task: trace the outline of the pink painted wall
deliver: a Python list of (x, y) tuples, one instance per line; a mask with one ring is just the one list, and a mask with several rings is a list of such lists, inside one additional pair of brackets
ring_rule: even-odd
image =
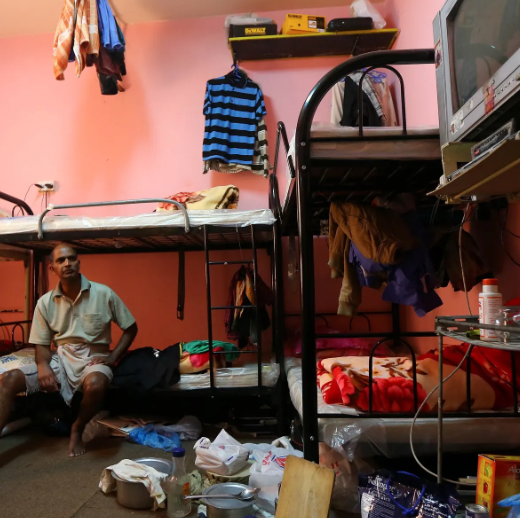
[[(126, 26), (128, 76), (125, 80), (126, 92), (114, 97), (101, 96), (94, 71), (87, 69), (79, 80), (75, 78), (73, 68), (68, 69), (64, 83), (53, 80), (51, 61), (53, 34), (0, 39), (0, 64), (9, 79), (0, 82), (0, 124), (1, 190), (22, 198), (32, 182), (49, 179), (57, 181), (58, 191), (49, 199), (54, 204), (170, 195), (178, 191), (201, 190), (212, 186), (233, 183), (241, 189), (240, 209), (266, 208), (268, 204), (268, 181), (248, 173), (229, 176), (216, 173), (202, 175), (201, 151), (204, 123), (202, 108), (206, 80), (229, 72), (232, 59), (226, 42), (223, 17), (197, 19)], [(187, 263), (188, 292), (185, 322), (174, 319), (176, 300), (176, 254), (83, 257), (83, 270), (90, 279), (108, 284), (120, 294), (137, 318), (141, 329), (136, 343), (161, 347), (172, 343), (206, 336), (204, 271), (202, 254), (190, 254)], [(247, 62), (243, 67), (262, 87), (265, 97), (272, 145), (275, 141), (275, 125), (278, 120), (285, 121), (289, 134), (293, 133), (301, 106), (314, 84), (332, 67), (341, 62), (343, 57)], [(0, 293), (0, 309), (21, 307), (21, 265), (0, 263), (0, 277), (4, 288)], [(234, 268), (214, 275), (213, 292), (223, 303)], [(153, 210), (152, 206), (131, 206), (80, 211), (87, 214), (129, 214)], [(330, 19), (349, 14), (346, 8), (301, 10), (307, 14), (322, 13)], [(41, 198), (32, 187), (26, 199), (36, 212), (40, 212)], [(324, 295), (326, 310), (334, 311), (338, 289), (332, 284), (330, 300)], [(330, 120), (330, 101), (326, 100), (317, 115), (320, 120)], [(215, 338), (223, 338), (222, 316), (215, 314)], [(260, 13), (274, 18), (281, 27), (285, 12)], [(331, 283), (325, 262), (319, 261), (320, 274)], [(269, 281), (268, 261), (262, 260), (261, 276)], [(385, 13), (385, 3), (377, 2), (378, 8)], [(295, 296), (288, 293), (288, 301), (295, 301)], [(238, 253), (219, 254), (230, 258)], [(9, 319), (9, 315), (0, 313), (0, 318)]]
[[(410, 49), (433, 48), (434, 44), (433, 37), (433, 21), (437, 13), (445, 2), (445, 0), (428, 0), (424, 1), (404, 0), (388, 0), (389, 22), (392, 26), (399, 27), (401, 31), (394, 49)], [(406, 86), (407, 119), (410, 126), (433, 125), (438, 125), (437, 103), (434, 66), (408, 66), (400, 67)]]
[[(232, 182), (241, 189), (241, 209), (267, 208), (267, 181), (249, 174), (226, 176), (201, 174), (201, 148), (203, 129), (202, 103), (206, 79), (226, 74), (232, 61), (225, 40), (222, 17), (202, 19), (136, 25), (125, 28), (128, 43), (126, 93), (113, 97), (101, 97), (95, 73), (88, 69), (78, 81), (70, 69), (63, 84), (53, 80), (51, 62), (52, 35), (48, 34), (0, 40), (0, 63), (8, 79), (0, 82), (0, 125), (0, 189), (23, 198), (29, 185), (38, 180), (55, 179), (59, 189), (50, 200), (55, 203), (161, 196), (184, 190), (197, 190)], [(185, 322), (175, 320), (177, 254), (144, 255), (83, 257), (83, 272), (92, 279), (110, 285), (123, 297), (138, 320), (141, 330), (137, 342), (139, 346), (151, 345), (163, 347), (176, 341), (206, 337), (203, 255), (191, 253), (187, 262), (188, 290)], [(291, 137), (302, 105), (313, 85), (343, 58), (317, 58), (244, 63), (244, 69), (262, 86), (269, 114), (267, 120), (274, 145), (276, 120), (284, 120)], [(396, 48), (433, 47), (432, 20), (443, 1), (389, 0), (376, 4), (392, 25), (402, 29)], [(437, 110), (433, 67), (403, 67), (407, 88), (407, 105), (410, 125), (437, 124)], [(340, 282), (330, 278), (325, 240), (316, 242), (317, 311), (335, 312)], [(0, 309), (22, 307), (21, 287), (23, 278), (21, 265), (0, 263)], [(484, 253), (488, 254), (508, 297), (515, 295), (516, 283), (505, 279), (519, 279), (516, 267), (506, 258), (491, 253), (498, 248), (496, 226), (487, 224), (484, 232), (495, 237), (495, 241), (483, 241)], [(465, 298), (448, 288), (439, 292), (445, 303), (438, 314), (465, 313)], [(229, 267), (214, 277), (213, 285), (217, 303), (223, 301), (234, 268)], [(408, 330), (433, 330), (433, 316), (418, 320), (412, 311), (404, 310), (403, 323)], [(362, 310), (386, 309), (377, 292), (366, 290)], [(299, 298), (294, 286), (286, 283), (286, 305), (288, 312), (299, 313)], [(308, 13), (325, 13), (329, 19), (349, 14), (347, 8), (302, 10)], [(103, 208), (105, 214), (137, 213), (153, 207)], [(329, 120), (330, 101), (326, 98), (317, 115), (318, 120)], [(349, 329), (345, 318), (330, 317), (329, 324), (340, 329)], [(38, 213), (40, 200), (32, 188), (26, 199)], [(223, 338), (222, 316), (215, 315), (215, 338)], [(389, 327), (388, 316), (373, 317), (374, 327)], [(264, 258), (260, 271), (265, 280), (269, 279), (268, 263)], [(282, 23), (284, 12), (262, 13)], [(434, 345), (430, 339), (416, 342), (420, 350)], [(513, 209), (509, 212), (513, 230), (519, 214)], [(364, 330), (362, 320), (355, 320), (352, 328)], [(513, 238), (509, 244), (513, 255), (519, 248)], [(469, 297), (475, 312), (476, 287)], [(237, 253), (219, 253), (217, 257), (237, 257)], [(289, 327), (297, 327), (297, 320), (290, 318)]]

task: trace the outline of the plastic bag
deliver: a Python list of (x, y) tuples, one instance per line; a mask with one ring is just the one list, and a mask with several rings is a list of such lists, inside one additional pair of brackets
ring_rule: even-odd
[(173, 425), (156, 425), (155, 430), (160, 434), (169, 437), (171, 433), (177, 433), (179, 436), (181, 441), (197, 440), (200, 436), (202, 431), (202, 424), (198, 418), (194, 416), (185, 416)]
[(202, 438), (194, 444), (196, 455), (195, 465), (199, 468), (218, 474), (226, 476), (232, 475), (240, 471), (246, 466), (249, 456), (249, 450), (228, 434), (225, 430), (221, 431), (213, 443), (207, 438)]
[(166, 431), (164, 429), (169, 427), (157, 427), (152, 424), (142, 427), (136, 428), (129, 432), (128, 438), (132, 441), (136, 443), (170, 452), (174, 448), (179, 448), (181, 445), (179, 436), (176, 432)]
[(369, 0), (353, 0), (355, 1), (351, 4), (350, 11), (351, 16), (359, 18), (364, 17), (372, 18), (375, 29), (381, 29), (386, 26), (386, 22), (379, 12), (372, 4)]
[(230, 25), (255, 25), (268, 23), (272, 23), (274, 21), (270, 18), (266, 18), (260, 17), (255, 13), (243, 13), (245, 14), (228, 15), (225, 20), (225, 28), (228, 32)]
[(395, 518), (414, 516), (420, 516), (424, 518), (455, 518), (457, 509), (460, 505), (457, 492), (453, 489), (442, 485), (433, 485), (412, 474), (404, 472), (390, 473), (383, 470), (374, 475), (360, 475), (358, 484), (361, 506), (361, 518), (377, 518), (381, 516), (391, 516)]
[[(278, 495), (279, 486), (282, 481), (287, 457), (291, 455), (303, 457), (302, 452), (295, 450), (289, 442), (288, 437), (283, 437), (275, 441), (270, 445), (263, 444), (259, 445), (245, 445), (255, 448), (250, 455), (257, 462), (250, 467), (250, 474), (249, 485), (261, 489), (257, 502), (258, 507), (271, 513), (275, 512), (275, 501)], [(288, 447), (279, 447), (279, 445), (284, 446)]]
[(499, 507), (510, 507), (509, 514), (508, 512), (507, 518), (520, 518), (520, 494), (512, 496), (498, 502)]

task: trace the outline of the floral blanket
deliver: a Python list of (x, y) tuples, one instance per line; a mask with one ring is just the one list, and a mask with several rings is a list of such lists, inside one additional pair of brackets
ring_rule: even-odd
[[(471, 355), (470, 375), (471, 379), (471, 392), (470, 397), (472, 410), (499, 410), (513, 407), (512, 357), (510, 352), (487, 349), (475, 348)], [(348, 406), (360, 411), (369, 411), (369, 357), (344, 357), (325, 359), (317, 362), (317, 378), (325, 403)], [(374, 358), (372, 367), (373, 411), (389, 413), (414, 411), (414, 392), (412, 359), (405, 357)], [(417, 384), (418, 404), (422, 403), (430, 391), (437, 385), (439, 372), (438, 349), (417, 357)], [(449, 380), (444, 384), (444, 411), (462, 411), (467, 409), (466, 390), (467, 360), (461, 369)], [(445, 347), (443, 351), (443, 374), (445, 379), (462, 360), (467, 349), (467, 345)], [(438, 394), (435, 392), (424, 407), (424, 411), (436, 411)], [(520, 357), (515, 353), (514, 359), (517, 370), (520, 366)], [(516, 386), (520, 387), (520, 381), (517, 376)]]

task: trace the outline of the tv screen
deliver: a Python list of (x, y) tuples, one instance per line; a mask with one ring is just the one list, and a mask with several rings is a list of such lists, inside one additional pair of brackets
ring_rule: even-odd
[(504, 63), (520, 48), (520, 0), (462, 0), (451, 14), (448, 24), (448, 33), (452, 71), (452, 101), (454, 113), (460, 109), (479, 89), (486, 85), (491, 78)]

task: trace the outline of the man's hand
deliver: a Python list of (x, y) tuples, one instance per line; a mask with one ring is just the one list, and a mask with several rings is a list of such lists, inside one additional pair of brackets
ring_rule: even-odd
[(58, 379), (56, 375), (49, 365), (38, 365), (38, 379), (39, 385), (41, 390), (45, 392), (59, 392), (59, 383)]
[(111, 368), (113, 368), (115, 364), (114, 360), (109, 356), (94, 356), (91, 360), (89, 364), (89, 366), (91, 366), (99, 364), (105, 365)]

